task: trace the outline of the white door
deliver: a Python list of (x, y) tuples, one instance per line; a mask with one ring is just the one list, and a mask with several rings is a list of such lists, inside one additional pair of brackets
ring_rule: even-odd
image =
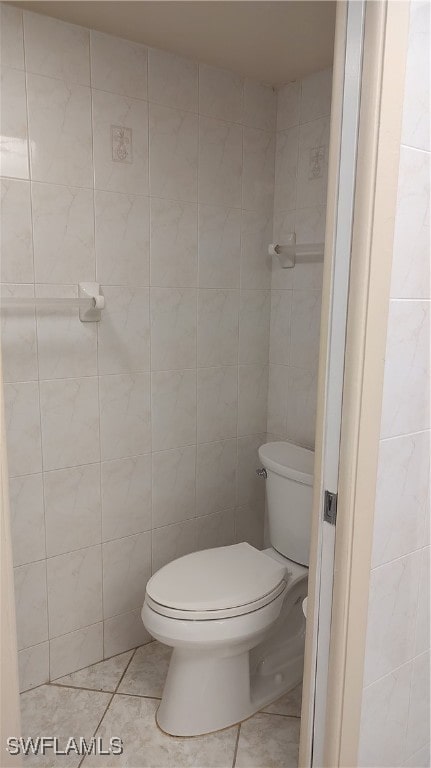
[(338, 193), (336, 206), (333, 249), (334, 254), (328, 327), (320, 330), (328, 335), (328, 352), (326, 364), (326, 398), (324, 408), (324, 422), (321, 499), (319, 535), (319, 558), (317, 570), (317, 612), (315, 654), (314, 716), (312, 720), (311, 739), (312, 766), (319, 768), (323, 765), (323, 753), (327, 700), (326, 695), (329, 658), (329, 647), (331, 620), (336, 524), (325, 521), (325, 495), (333, 493), (332, 510), (337, 496), (346, 331), (355, 181), (365, 8), (365, 0), (348, 0), (345, 24), (345, 50), (341, 132), (339, 155)]

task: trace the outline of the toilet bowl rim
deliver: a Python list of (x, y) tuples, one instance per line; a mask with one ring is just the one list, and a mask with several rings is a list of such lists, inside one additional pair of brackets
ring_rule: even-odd
[(267, 630), (279, 615), (285, 596), (284, 591), (270, 603), (254, 612), (224, 619), (204, 620), (197, 621), (183, 620), (162, 615), (153, 610), (145, 600), (141, 613), (144, 625), (149, 633), (158, 640), (173, 647), (192, 647), (203, 650), (207, 648), (222, 646), (233, 646), (245, 642)]

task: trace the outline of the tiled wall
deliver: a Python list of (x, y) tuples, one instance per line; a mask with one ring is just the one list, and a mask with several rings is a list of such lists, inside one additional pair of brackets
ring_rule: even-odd
[[(293, 269), (283, 269), (274, 256), (272, 270), (269, 389), (267, 431), (275, 439), (287, 439), (299, 445), (314, 448), (321, 296), (323, 263), (297, 264)], [(288, 234), (295, 231), (298, 243), (323, 243), (325, 230), (327, 172), (329, 138), (332, 71), (325, 70), (285, 86), (278, 91), (273, 241), (284, 245)]]
[(359, 762), (360, 766), (408, 766), (415, 768), (430, 765), (430, 552), (429, 503), (430, 414), (429, 399), (430, 311), (429, 217), (430, 213), (429, 55), (430, 47), (430, 7), (428, 2), (411, 2), (411, 9), (402, 137), (386, 358), (369, 606)]
[(76, 309), (3, 309), (3, 353), (21, 682), (25, 689), (146, 641), (140, 613), (147, 578), (165, 562), (193, 550), (247, 539), (259, 546), (262, 538), (263, 484), (255, 480), (257, 449), (266, 434), (271, 280), (271, 265), (266, 255), (272, 232), (276, 104), (273, 90), (231, 73), (25, 11), (2, 6), (2, 289), (5, 296), (75, 296), (78, 282), (97, 279), (107, 300), (100, 324), (80, 323)]

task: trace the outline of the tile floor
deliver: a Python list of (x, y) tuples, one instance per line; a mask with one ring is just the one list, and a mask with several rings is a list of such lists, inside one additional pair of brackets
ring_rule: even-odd
[(112, 755), (79, 757), (73, 754), (66, 756), (26, 756), (23, 765), (36, 765), (42, 768), (56, 768), (61, 765), (70, 768), (110, 768), (234, 768), (296, 768), (298, 760), (301, 696), (301, 687), (296, 689), (240, 725), (206, 736), (190, 738), (174, 738), (162, 733), (155, 723), (155, 715), (162, 692), (171, 650), (155, 641), (145, 645), (23, 693), (21, 699), (23, 736), (56, 735), (61, 739), (60, 744), (70, 736), (101, 737), (105, 746), (111, 736), (119, 736), (123, 741), (124, 751), (121, 756)]

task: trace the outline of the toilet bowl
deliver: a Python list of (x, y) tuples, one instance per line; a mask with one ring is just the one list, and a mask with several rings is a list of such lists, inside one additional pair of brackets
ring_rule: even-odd
[[(147, 585), (142, 617), (145, 627), (154, 638), (174, 648), (156, 720), (161, 729), (174, 736), (194, 736), (225, 728), (247, 718), (297, 685), (302, 679), (305, 627), (302, 604), (307, 594), (308, 535), (311, 512), (312, 452), (286, 443), (271, 443), (260, 449), (267, 485), (269, 528), (272, 547), (260, 552), (246, 542), (193, 553), (169, 563), (152, 576)], [(300, 562), (289, 559), (286, 530), (298, 515), (301, 519), (291, 540), (294, 554)], [(296, 505), (289, 508), (288, 483), (304, 486), (290, 494)], [(282, 515), (283, 519), (273, 521), (280, 550), (271, 534), (271, 517)], [(282, 478), (289, 481), (283, 487)], [(272, 499), (268, 488), (272, 484)]]

